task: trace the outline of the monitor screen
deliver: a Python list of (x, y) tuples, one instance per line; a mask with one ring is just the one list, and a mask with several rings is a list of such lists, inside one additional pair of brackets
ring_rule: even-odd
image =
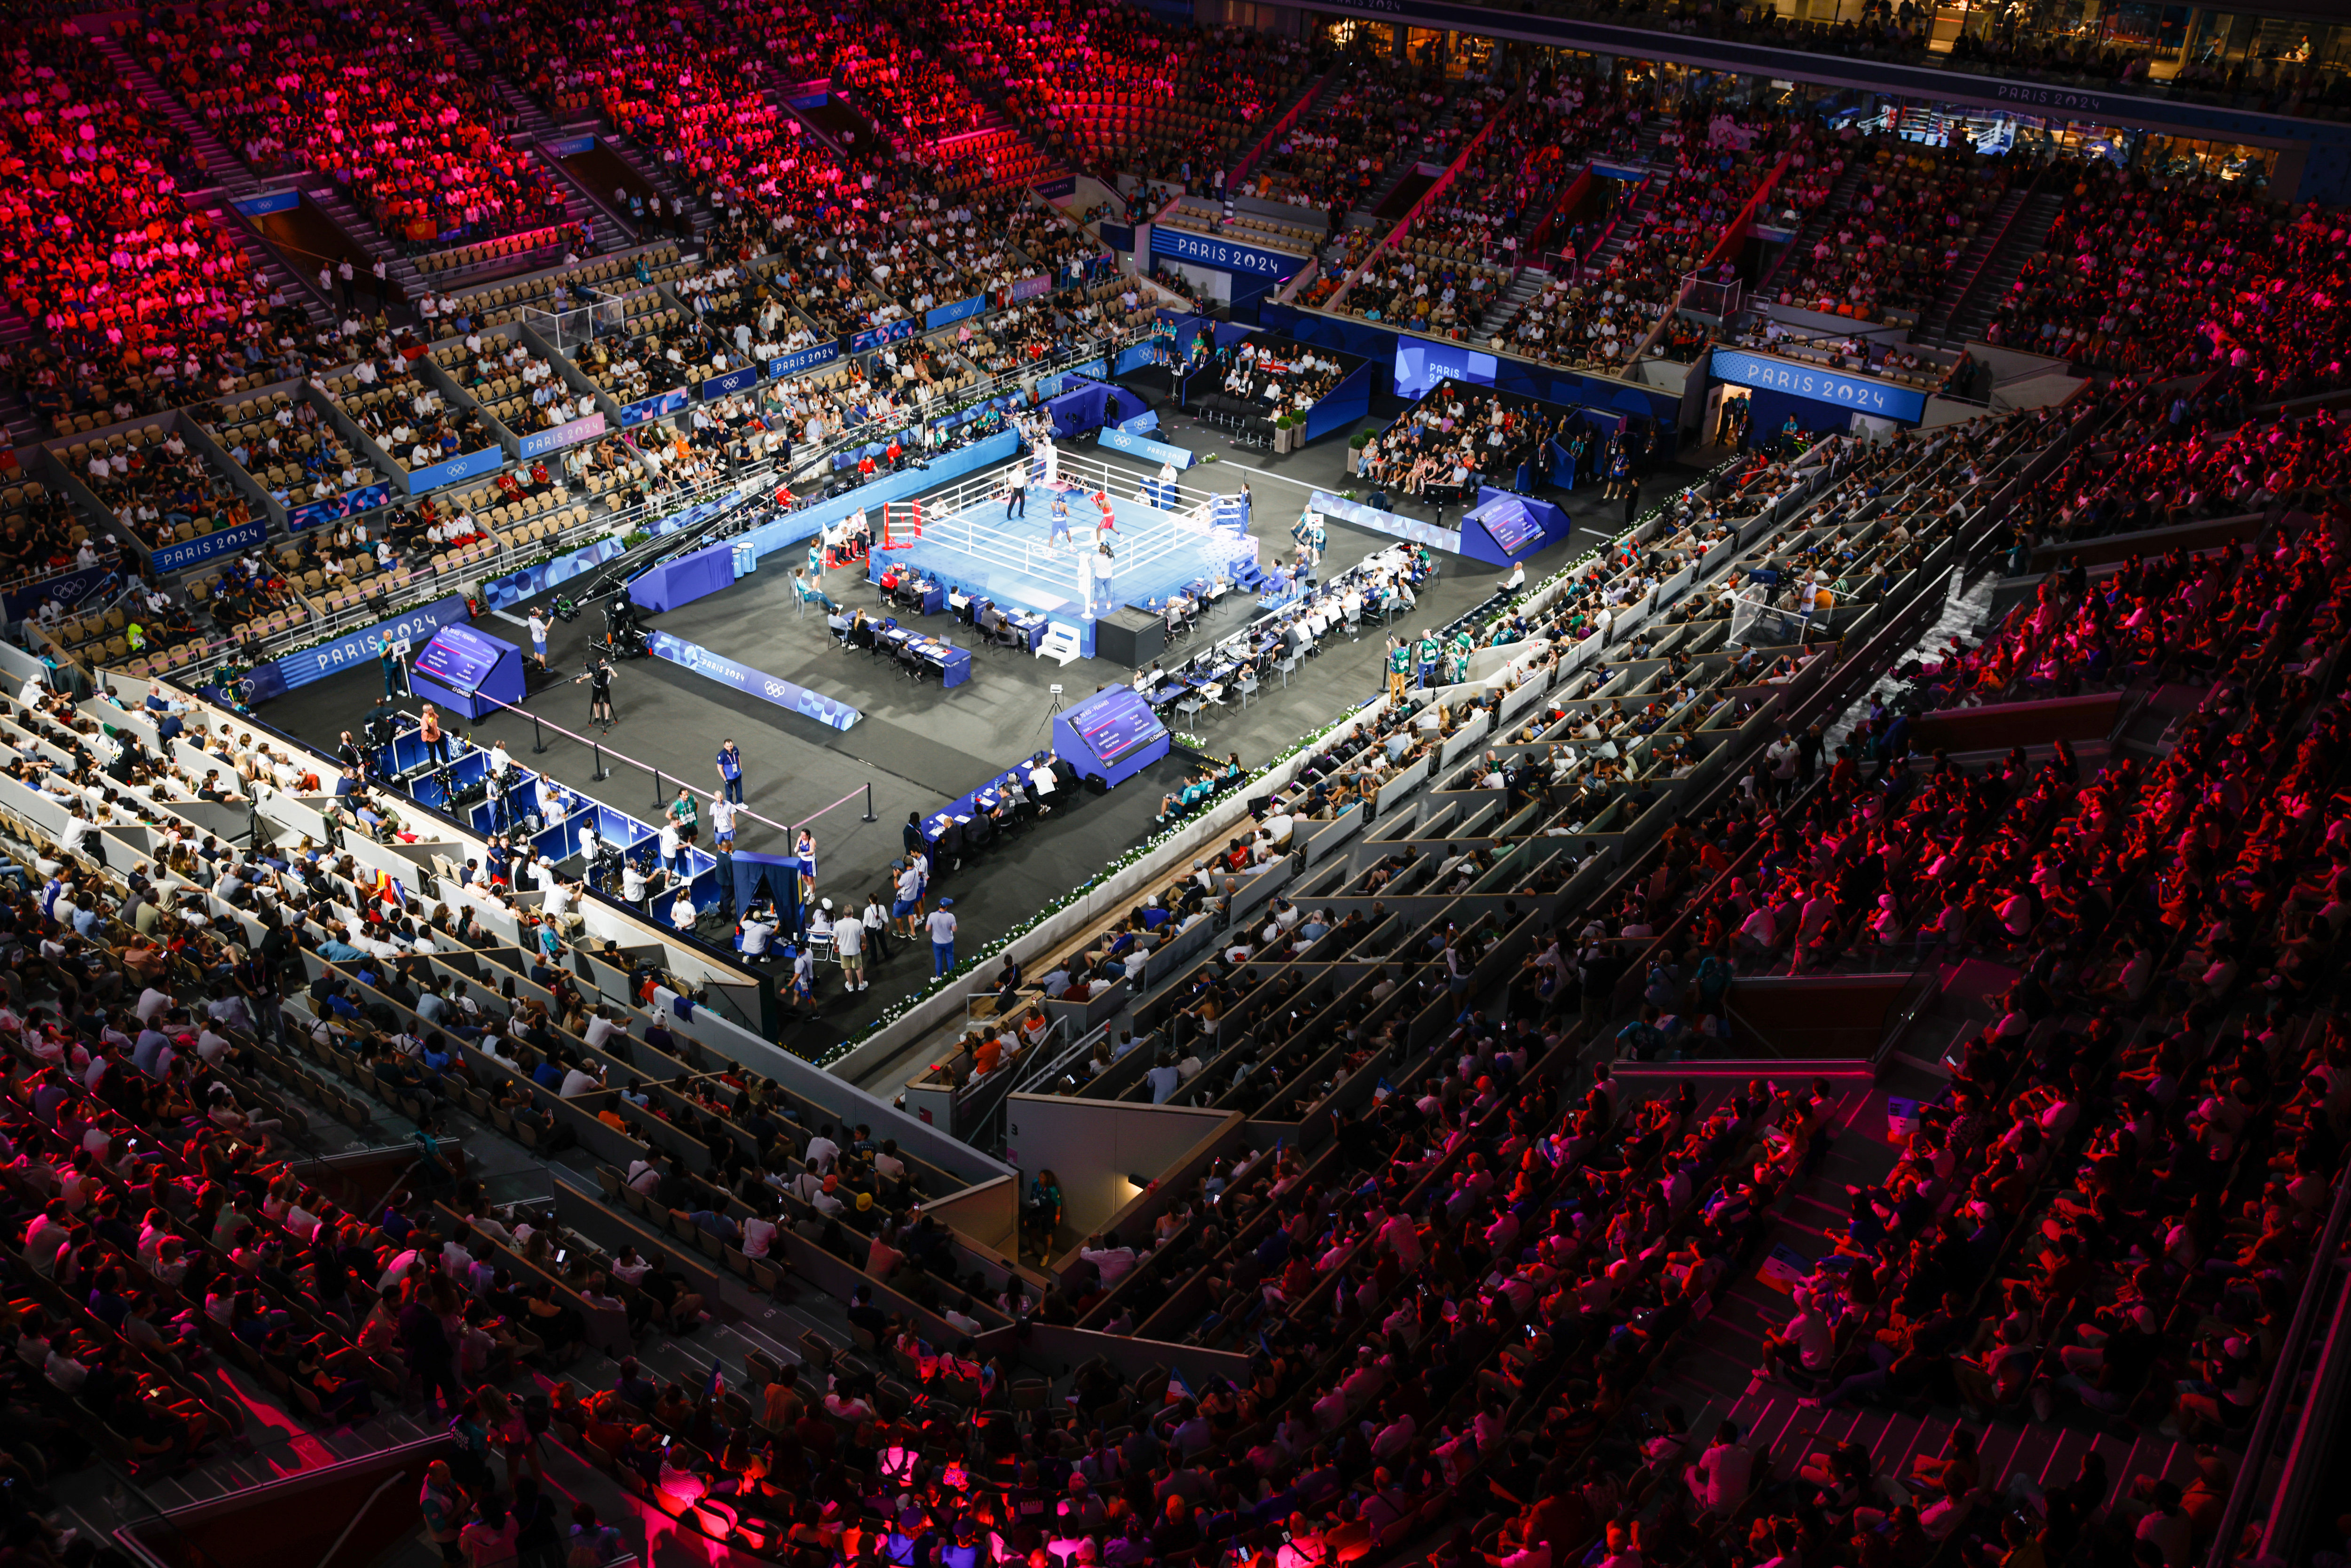
[(1540, 542), (1542, 537), (1541, 525), (1527, 507), (1513, 505), (1498, 507), (1490, 513), (1481, 513), (1479, 518), (1497, 545), (1506, 555), (1514, 556)]
[(1149, 705), (1130, 687), (1120, 685), (1096, 695), (1071, 709), (1067, 720), (1101, 763), (1109, 766), (1168, 733)]
[(415, 658), (415, 669), (450, 689), (471, 695), (487, 676), (505, 648), (464, 626), (449, 626), (439, 631)]

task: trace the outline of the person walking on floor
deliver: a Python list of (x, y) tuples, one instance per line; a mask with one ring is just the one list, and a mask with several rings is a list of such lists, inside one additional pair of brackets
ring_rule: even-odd
[(548, 638), (552, 628), (541, 610), (535, 608), (529, 612), (528, 626), (535, 656), (543, 670), (549, 663)]
[(953, 898), (944, 898), (927, 918), (925, 924), (929, 934), (934, 957), (934, 978), (947, 975), (955, 967), (955, 943), (957, 921), (951, 912), (954, 903)]
[(735, 740), (731, 737), (724, 740), (718, 749), (716, 759), (716, 767), (722, 781), (722, 797), (729, 802), (739, 806), (744, 800), (742, 779), (742, 756)]

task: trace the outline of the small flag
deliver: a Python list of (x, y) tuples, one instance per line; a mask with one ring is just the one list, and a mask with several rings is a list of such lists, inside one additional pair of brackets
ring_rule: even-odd
[(706, 1380), (704, 1394), (705, 1398), (715, 1397), (723, 1385), (723, 1361), (720, 1357), (715, 1356)]
[(1759, 1270), (1758, 1279), (1766, 1287), (1784, 1295), (1789, 1294), (1811, 1274), (1813, 1267), (1809, 1260), (1783, 1244), (1773, 1248)]
[(1905, 1145), (1917, 1130), (1919, 1124), (1917, 1101), (1889, 1097), (1886, 1105), (1886, 1139), (1891, 1144)]

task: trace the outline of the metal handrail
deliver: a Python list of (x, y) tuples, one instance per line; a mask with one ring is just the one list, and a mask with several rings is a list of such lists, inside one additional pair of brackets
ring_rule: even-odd
[(2206, 1560), (2206, 1568), (2230, 1568), (2236, 1558), (2245, 1523), (2257, 1499), (2271, 1495), (2267, 1459), (2300, 1384), (2299, 1368), (2310, 1346), (2321, 1300), (2336, 1282), (2337, 1260), (2347, 1222), (2351, 1222), (2351, 1176), (2338, 1172), (2335, 1198), (2320, 1239), (2310, 1253), (2310, 1268), (2261, 1405), (2243, 1448), (2243, 1457)]

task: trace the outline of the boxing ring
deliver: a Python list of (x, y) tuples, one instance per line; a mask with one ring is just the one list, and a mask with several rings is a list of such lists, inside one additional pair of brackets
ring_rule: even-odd
[[(1253, 576), (1258, 549), (1239, 497), (1189, 489), (1086, 457), (1057, 453), (1050, 478), (1045, 459), (1034, 453), (1023, 457), (1030, 475), (1023, 509), (1008, 518), (1009, 465), (985, 472), (936, 494), (886, 506), (870, 570), (873, 576), (894, 561), (967, 595), (1074, 622), (1127, 605), (1157, 610), (1176, 592)], [(1094, 555), (1099, 494), (1107, 499), (1113, 528), (1101, 536), (1113, 551), (1106, 585), (1082, 568), (1080, 557)], [(1068, 537), (1053, 538), (1055, 499), (1068, 502)]]

